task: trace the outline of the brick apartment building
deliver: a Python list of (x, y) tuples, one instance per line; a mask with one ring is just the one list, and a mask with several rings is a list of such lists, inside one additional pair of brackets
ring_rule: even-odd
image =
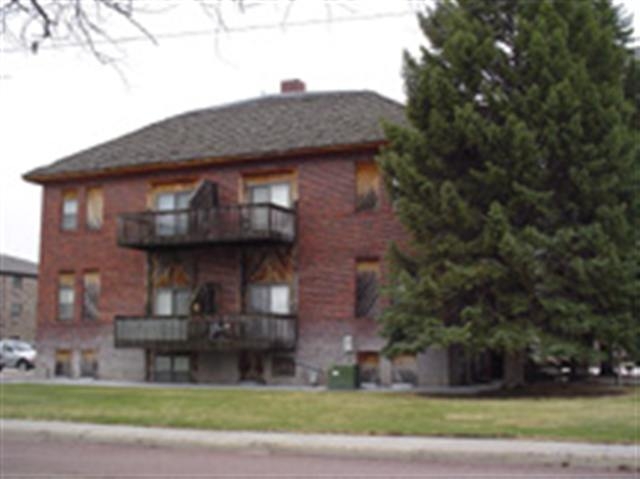
[(38, 288), (38, 265), (30, 261), (4, 254), (0, 254), (0, 339), (10, 338), (31, 342), (35, 339), (36, 321), (36, 311)]
[(425, 384), (451, 384), (448, 352), (433, 352), (390, 360), (379, 354), (384, 344), (374, 318), (385, 304), (378, 291), (385, 269), (383, 260), (390, 241), (403, 240), (404, 234), (385, 195), (374, 159), (384, 141), (381, 121), (405, 123), (403, 106), (370, 91), (308, 93), (300, 80), (283, 81), (281, 93), (185, 114), (164, 120), (25, 174), (27, 180), (44, 185), (38, 325), (38, 349), (52, 374), (136, 380), (229, 383), (252, 381), (274, 384), (306, 384), (326, 381), (326, 371), (332, 364), (359, 364), (364, 381), (387, 384), (397, 381)]

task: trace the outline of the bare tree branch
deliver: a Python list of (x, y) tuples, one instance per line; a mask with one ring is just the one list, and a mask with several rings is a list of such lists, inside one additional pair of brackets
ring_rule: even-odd
[(52, 21), (47, 13), (40, 4), (38, 0), (30, 0), (30, 2), (33, 7), (42, 20), (42, 25), (43, 31), (42, 38), (50, 38), (51, 34)]
[(152, 43), (157, 44), (157, 42), (153, 35), (140, 23), (134, 17), (133, 3), (130, 0), (127, 8), (123, 8), (123, 7), (120, 3), (109, 0), (102, 0), (102, 4), (120, 14), (131, 24), (139, 31), (145, 35)]
[[(140, 34), (153, 43), (157, 43), (155, 37), (137, 17), (141, 12), (150, 13), (153, 9), (142, 7), (142, 2), (135, 0), (0, 0), (0, 35), (5, 45), (9, 43), (29, 49), (32, 53), (37, 53), (41, 45), (46, 42), (56, 45), (70, 38), (84, 46), (101, 62), (113, 60), (98, 44), (106, 43), (113, 47), (117, 47), (117, 42), (107, 31), (114, 31), (114, 25), (118, 20), (122, 20)], [(160, 10), (166, 11), (166, 4)]]
[[(157, 38), (169, 37), (173, 34), (156, 34), (146, 26), (150, 23), (143, 16), (152, 13), (163, 13), (172, 8), (187, 3), (182, 0), (171, 2), (154, 0), (154, 4), (147, 0), (0, 0), (0, 47), (4, 50), (26, 49), (36, 54), (44, 44), (52, 48), (71, 46), (82, 46), (102, 63), (112, 63), (124, 54), (123, 43), (134, 40), (145, 39), (157, 45)], [(294, 21), (292, 17), (296, 0), (274, 0), (269, 2), (246, 0), (189, 0), (193, 4), (197, 5), (212, 22), (211, 32), (215, 35), (215, 47), (219, 56), (219, 35), (231, 31), (246, 31), (260, 26), (233, 28), (229, 26), (230, 13), (237, 12), (243, 14), (257, 6), (271, 5), (283, 15), (279, 25), (282, 29), (291, 24), (300, 25), (313, 23), (317, 20)], [(327, 22), (334, 22), (334, 8), (352, 12), (356, 11), (348, 0), (327, 0), (324, 4)], [(123, 26), (136, 32), (135, 37), (123, 30)]]

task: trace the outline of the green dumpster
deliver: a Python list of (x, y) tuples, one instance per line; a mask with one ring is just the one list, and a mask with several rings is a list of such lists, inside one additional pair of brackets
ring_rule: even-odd
[(342, 389), (344, 390), (357, 389), (359, 384), (358, 375), (358, 365), (334, 365), (329, 369), (328, 378), (328, 388), (332, 390)]

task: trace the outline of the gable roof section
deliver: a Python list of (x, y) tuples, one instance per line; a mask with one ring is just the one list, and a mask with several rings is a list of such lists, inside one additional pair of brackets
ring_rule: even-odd
[(38, 276), (38, 265), (30, 261), (18, 258), (10, 255), (0, 254), (0, 274), (11, 274), (25, 276)]
[(272, 95), (187, 113), (166, 119), (115, 139), (90, 148), (29, 172), (24, 178), (38, 183), (62, 177), (110, 173), (125, 169), (184, 164), (205, 159), (225, 159), (257, 157), (343, 146), (374, 144), (384, 141), (383, 121), (406, 125), (404, 108), (401, 104), (370, 91), (348, 91), (344, 92), (302, 93)]

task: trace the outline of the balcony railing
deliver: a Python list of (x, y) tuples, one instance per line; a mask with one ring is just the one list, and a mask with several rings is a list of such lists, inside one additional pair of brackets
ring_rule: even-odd
[(211, 318), (190, 319), (185, 317), (116, 317), (114, 323), (114, 334), (115, 346), (121, 348), (133, 347), (138, 348), (177, 348), (188, 350), (261, 349), (292, 349), (296, 344), (296, 325), (295, 318), (291, 316), (275, 316), (264, 314), (239, 314), (237, 315), (222, 315)]
[(212, 244), (218, 243), (223, 244), (242, 242), (279, 242), (290, 243), (295, 240), (295, 210), (268, 203), (221, 206), (208, 209), (188, 209), (165, 211), (150, 211), (120, 214), (118, 220), (118, 244), (122, 246), (143, 249), (177, 246)]

